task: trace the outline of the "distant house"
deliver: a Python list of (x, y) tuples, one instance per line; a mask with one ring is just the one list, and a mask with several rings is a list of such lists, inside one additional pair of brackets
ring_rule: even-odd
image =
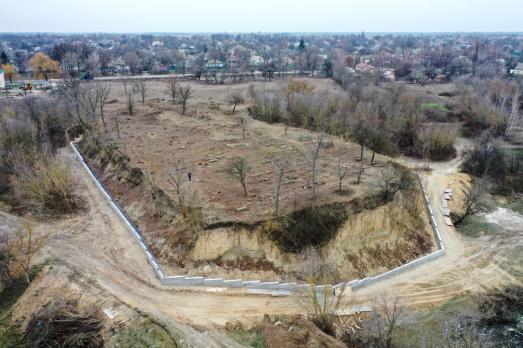
[(207, 63), (206, 65), (207, 69), (213, 70), (214, 69), (223, 69), (225, 66), (225, 64), (221, 61), (217, 59), (210, 59)]
[(249, 65), (254, 66), (259, 66), (263, 64), (264, 63), (264, 59), (261, 56), (255, 55), (254, 54), (251, 58), (250, 56)]
[(395, 81), (395, 74), (393, 69), (383, 69), (383, 77), (388, 80), (391, 81)]
[(375, 73), (377, 69), (374, 66), (370, 64), (364, 63), (361, 63), (357, 64), (355, 69), (357, 72), (364, 73), (371, 73), (369, 74)]
[(510, 74), (512, 75), (523, 76), (523, 63), (518, 63), (515, 68), (510, 70)]
[(0, 88), (5, 88), (6, 86), (5, 82), (4, 73), (2, 69), (0, 69)]

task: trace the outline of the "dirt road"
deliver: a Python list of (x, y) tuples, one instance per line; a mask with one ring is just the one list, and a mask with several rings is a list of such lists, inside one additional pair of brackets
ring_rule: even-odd
[[(222, 325), (231, 320), (242, 320), (259, 319), (263, 314), (290, 313), (304, 312), (294, 297), (279, 298), (248, 296), (236, 293), (229, 294), (187, 291), (161, 286), (134, 239), (106, 203), (68, 147), (59, 154), (70, 166), (75, 182), (75, 191), (85, 199), (85, 212), (63, 220), (42, 224), (38, 228), (52, 233), (40, 260), (50, 259), (80, 275), (83, 282), (93, 282), (102, 293), (109, 294), (122, 303), (152, 315), (164, 321), (182, 322), (205, 326)], [(472, 291), (513, 281), (513, 277), (498, 266), (495, 260), (496, 256), (511, 239), (501, 243), (497, 241), (464, 241), (454, 229), (445, 225), (439, 211), (436, 218), (441, 228), (441, 234), (447, 251), (445, 256), (437, 260), (384, 281), (359, 290), (345, 299), (346, 304), (363, 303), (380, 293), (393, 291), (403, 296), (410, 306), (429, 306), (442, 302), (466, 291)], [(441, 208), (441, 194), (457, 170), (460, 162), (459, 158), (449, 162), (432, 165), (432, 172), (423, 177), (434, 208)], [(420, 165), (416, 161), (402, 160), (410, 166)], [(12, 219), (7, 224), (12, 227), (20, 222)], [(465, 145), (460, 142), (460, 150)], [(521, 239), (521, 233), (515, 236)]]
[[(446, 251), (445, 256), (421, 266), (402, 273), (397, 276), (357, 291), (353, 295), (355, 302), (362, 302), (373, 297), (380, 292), (392, 292), (401, 295), (410, 306), (429, 306), (446, 301), (458, 295), (469, 291), (473, 292), (517, 281), (514, 277), (499, 266), (498, 257), (502, 257), (503, 250), (514, 243), (522, 243), (523, 229), (510, 238), (505, 238), (501, 241), (497, 239), (492, 240), (482, 239), (477, 240), (465, 239), (452, 227), (447, 226), (443, 220), (442, 207), (442, 195), (445, 189), (457, 181), (455, 177), (462, 161), (463, 153), (472, 146), (471, 142), (464, 139), (458, 139), (456, 146), (458, 153), (457, 157), (449, 161), (430, 164), (431, 172), (422, 174), (423, 180), (430, 200)], [(409, 158), (401, 158), (399, 162), (414, 169), (424, 167), (424, 162)]]

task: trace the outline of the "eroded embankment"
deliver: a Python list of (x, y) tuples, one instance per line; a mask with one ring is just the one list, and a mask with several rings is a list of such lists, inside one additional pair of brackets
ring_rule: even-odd
[(420, 191), (415, 184), (404, 186), (386, 203), (379, 197), (370, 197), (298, 211), (288, 216), (252, 224), (230, 223), (226, 222), (206, 225), (200, 208), (181, 201), (176, 201), (154, 184), (154, 173), (145, 175), (140, 169), (131, 167), (129, 159), (114, 145), (107, 145), (94, 137), (86, 136), (80, 145), (80, 149), (91, 167), (104, 184), (125, 209), (129, 216), (141, 230), (151, 249), (162, 262), (168, 273), (182, 273), (207, 276), (294, 280), (306, 280), (318, 276), (330, 281), (369, 276), (400, 265), (430, 251), (433, 245)]

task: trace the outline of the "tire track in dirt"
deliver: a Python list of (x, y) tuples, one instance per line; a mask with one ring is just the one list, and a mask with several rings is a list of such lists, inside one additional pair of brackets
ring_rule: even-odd
[[(458, 170), (463, 158), (463, 153), (472, 145), (468, 140), (458, 139), (457, 143), (458, 157), (447, 162), (433, 163), (431, 167), (431, 172), (422, 174), (428, 196), (438, 224), (446, 251), (444, 256), (436, 260), (400, 274), (396, 277), (388, 279), (355, 292), (353, 302), (367, 301), (379, 293), (388, 293), (392, 292), (402, 296), (406, 304), (414, 306), (424, 305), (429, 306), (441, 303), (466, 292), (475, 292), (494, 287), (499, 287), (518, 280), (499, 266), (495, 257), (504, 251), (500, 244), (500, 240), (503, 236), (489, 240), (475, 240), (462, 238), (454, 227), (450, 227), (445, 224), (441, 210), (441, 197), (443, 192), (447, 188), (452, 177)], [(412, 169), (421, 168), (424, 164), (419, 160), (402, 158), (398, 161)]]
[[(163, 286), (159, 283), (137, 243), (106, 203), (68, 148), (60, 151), (60, 157), (69, 164), (77, 193), (85, 199), (86, 211), (70, 219), (42, 224), (38, 228), (52, 231), (52, 236), (48, 242), (41, 259), (51, 257), (59, 260), (69, 268), (96, 283), (99, 287), (127, 305), (138, 308), (156, 317), (203, 325), (222, 325), (231, 320), (246, 319), (258, 319), (264, 314), (291, 314), (304, 312), (295, 297), (275, 298), (260, 296), (247, 296), (236, 290), (223, 294), (199, 292)], [(454, 229), (443, 224), (441, 213), (437, 218), (447, 252), (446, 256), (349, 294), (342, 301), (343, 306), (368, 303), (380, 293), (393, 291), (402, 296), (407, 304), (413, 306), (429, 306), (443, 302), (467, 291), (479, 291), (486, 287), (498, 286), (515, 279), (493, 262), (499, 252), (499, 248), (492, 248), (493, 243), (485, 242), (483, 246), (473, 242), (463, 240)], [(425, 183), (434, 208), (440, 206), (440, 196), (448, 182), (448, 176), (455, 172), (459, 165), (459, 161), (438, 164), (430, 175), (425, 175)], [(408, 163), (412, 166), (417, 163)]]

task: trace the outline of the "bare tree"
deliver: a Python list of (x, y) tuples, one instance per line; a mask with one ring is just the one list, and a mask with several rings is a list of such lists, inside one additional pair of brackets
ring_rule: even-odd
[(245, 158), (241, 157), (235, 157), (231, 162), (226, 169), (227, 174), (232, 178), (240, 182), (242, 186), (244, 191), (244, 195), (247, 196), (246, 182), (246, 178), (248, 173), (250, 169), (247, 164)]
[(290, 159), (291, 153), (290, 151), (282, 155), (277, 156), (274, 160), (274, 165), (276, 169), (277, 180), (276, 193), (275, 201), (274, 216), (278, 216), (279, 210), (279, 202), (281, 190), (283, 179), (288, 168), (290, 164)]
[(339, 183), (338, 188), (338, 193), (341, 194), (343, 193), (342, 188), (342, 182), (343, 180), (346, 176), (348, 172), (348, 168), (349, 168), (348, 164), (342, 164), (342, 163), (341, 159), (338, 159), (338, 162), (336, 170), (336, 174), (338, 178)]
[(365, 167), (363, 161), (359, 161), (359, 163), (356, 169), (356, 179), (355, 183), (358, 184), (360, 184), (361, 180), (361, 178), (363, 175), (365, 171)]
[(394, 185), (398, 178), (396, 172), (393, 167), (391, 162), (389, 161), (384, 168), (381, 169), (378, 173), (379, 184), (382, 189), (383, 195), (383, 200), (387, 200), (395, 193), (394, 189)]
[(128, 113), (132, 116), (134, 115), (134, 108), (135, 104), (134, 99), (134, 94), (133, 90), (129, 84), (128, 80), (123, 80), (124, 91), (126, 98), (126, 105)]
[(360, 156), (359, 161), (363, 161), (364, 154), (364, 150), (367, 144), (368, 140), (368, 135), (367, 130), (364, 119), (364, 116), (360, 116), (356, 121), (352, 123), (351, 128), (351, 136), (354, 141), (360, 145)]
[(519, 103), (520, 95), (520, 91), (519, 87), (516, 86), (514, 91), (512, 95), (512, 101), (510, 114), (508, 118), (506, 127), (504, 135), (507, 136), (513, 127), (517, 122), (516, 122), (519, 118), (519, 113), (520, 101)]
[(313, 322), (323, 331), (332, 335), (335, 334), (334, 322), (336, 318), (336, 312), (339, 308), (345, 287), (342, 283), (339, 289), (334, 290), (331, 286), (324, 286), (317, 289), (317, 284), (322, 284), (331, 283), (334, 275), (334, 270), (320, 254), (314, 247), (309, 247), (304, 250), (298, 255), (296, 271), (301, 277), (305, 278), (309, 285), (302, 290), (302, 295), (299, 300), (306, 311), (309, 312)]
[(180, 87), (178, 90), (178, 95), (177, 97), (180, 104), (182, 108), (182, 115), (185, 115), (187, 104), (190, 98), (192, 98), (193, 91), (189, 85), (188, 85), (184, 87)]
[(322, 147), (325, 135), (326, 134), (322, 131), (317, 134), (316, 138), (312, 142), (312, 146), (307, 150), (309, 151), (305, 154), (305, 158), (309, 167), (310, 178), (311, 182), (311, 188), (313, 199), (317, 198), (316, 197), (316, 180), (318, 173), (317, 163), (320, 156), (320, 151)]
[(384, 294), (382, 294), (376, 302), (375, 307), (376, 311), (376, 315), (373, 319), (376, 326), (379, 342), (382, 345), (388, 348), (392, 347), (392, 341), (394, 337), (394, 334), (398, 324), (398, 320), (405, 314), (405, 306), (401, 297), (397, 295), (391, 296)]
[(174, 167), (174, 172), (173, 170), (170, 174), (169, 172), (170, 177), (170, 181), (171, 183), (174, 187), (178, 196), (179, 202), (181, 205), (182, 201), (181, 192), (183, 179), (183, 175), (185, 170), (183, 165), (181, 164), (176, 164)]
[(426, 126), (417, 132), (417, 138), (420, 143), (422, 154), (426, 162), (426, 170), (430, 170), (430, 155), (432, 150), (433, 138), (433, 128), (429, 126)]
[(107, 131), (104, 113), (105, 106), (108, 100), (110, 93), (111, 90), (109, 85), (101, 83), (99, 86), (101, 93), (99, 107), (100, 105), (100, 113), (104, 128)]
[(244, 102), (244, 98), (240, 91), (233, 91), (233, 93), (229, 96), (229, 100), (228, 101), (230, 105), (233, 105), (232, 114), (234, 115), (237, 105), (243, 104)]
[(90, 119), (94, 119), (101, 99), (102, 92), (100, 88), (100, 84), (86, 83), (83, 86), (82, 91), (83, 103), (82, 103), (84, 107), (87, 111), (90, 116)]
[(142, 105), (145, 104), (145, 100), (148, 92), (148, 87), (147, 83), (145, 79), (137, 79), (137, 80), (135, 83), (134, 88), (139, 95), (141, 96), (141, 99)]
[(454, 220), (454, 224), (457, 225), (461, 224), (467, 217), (478, 213), (485, 209), (485, 203), (484, 199), (489, 187), (488, 183), (483, 179), (478, 179), (469, 187), (462, 189), (464, 200), (462, 212), (459, 214), (453, 214)]
[(47, 235), (42, 235), (38, 236), (34, 233), (34, 229), (32, 223), (27, 223), (24, 228), (17, 232), (16, 251), (17, 261), (26, 279), (27, 283), (30, 283), (31, 279), (30, 280), (32, 261), (34, 257), (38, 252), (41, 248), (46, 239)]
[(167, 84), (168, 87), (168, 91), (171, 98), (173, 104), (175, 104), (177, 101), (177, 83), (176, 78), (172, 77), (165, 80)]

